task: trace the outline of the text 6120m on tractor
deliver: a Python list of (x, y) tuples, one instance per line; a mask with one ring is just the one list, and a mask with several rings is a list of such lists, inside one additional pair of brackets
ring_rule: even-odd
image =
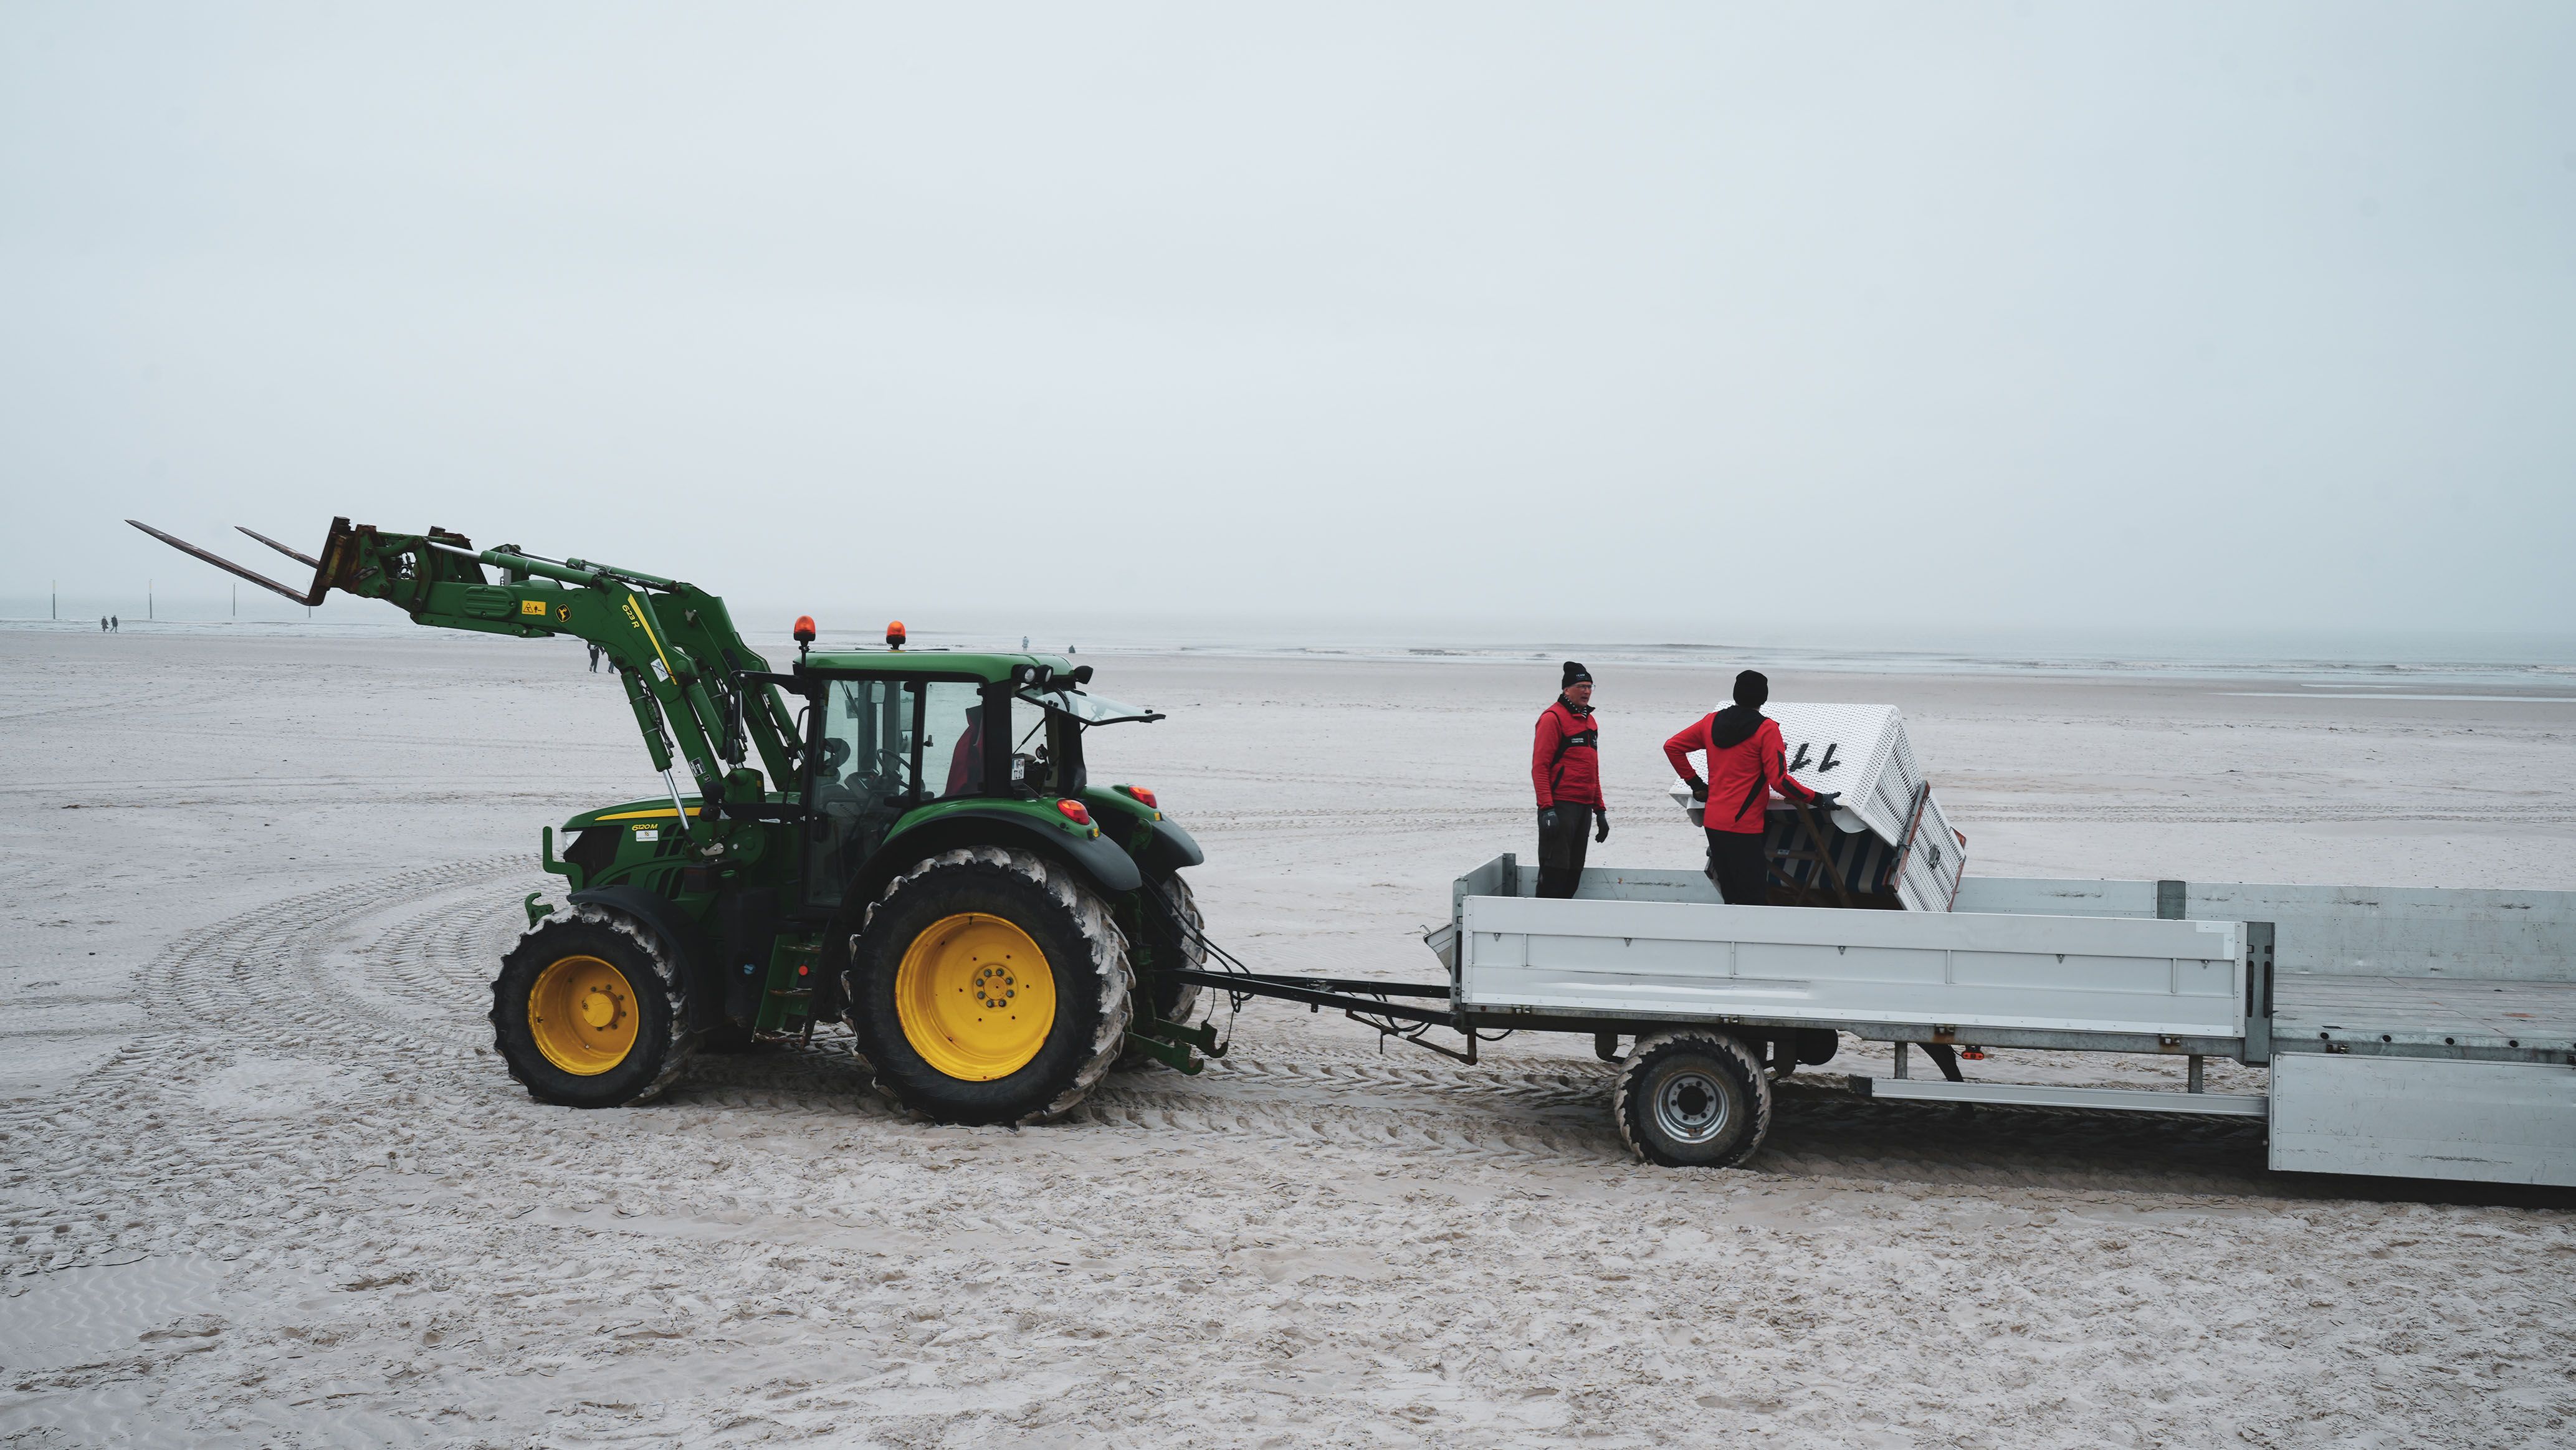
[(526, 898), (531, 926), (497, 972), (490, 1015), (500, 1056), (537, 1099), (579, 1107), (632, 1105), (666, 1088), (696, 1051), (737, 1051), (845, 1020), (882, 1089), (933, 1120), (970, 1124), (1033, 1121), (1067, 1111), (1122, 1059), (1194, 1069), (1212, 1034), (1188, 1023), (1205, 946), (1191, 889), (1179, 872), (1204, 858), (1143, 787), (1094, 785), (1085, 774), (1083, 734), (1094, 726), (1160, 718), (1085, 692), (1093, 671), (1054, 656), (903, 650), (898, 626), (883, 650), (811, 652), (812, 623), (798, 620), (799, 660), (780, 674), (740, 639), (721, 599), (686, 583), (580, 559), (551, 560), (511, 546), (480, 551), (456, 533), (393, 534), (335, 519), (317, 558), (242, 530), (315, 571), (302, 593), (136, 522), (162, 541), (308, 606), (335, 590), (392, 603), (422, 625), (534, 638), (569, 634), (597, 645), (614, 664), (666, 794), (574, 816), (564, 850), (544, 832), (543, 868), (568, 879), (567, 910)]

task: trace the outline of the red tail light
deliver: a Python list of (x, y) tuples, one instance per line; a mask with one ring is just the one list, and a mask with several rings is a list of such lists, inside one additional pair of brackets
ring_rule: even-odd
[(1086, 806), (1078, 800), (1067, 798), (1056, 801), (1056, 809), (1075, 825), (1086, 826), (1092, 824), (1092, 818)]
[(1159, 809), (1159, 804), (1155, 793), (1150, 788), (1132, 785), (1120, 785), (1115, 788), (1150, 809)]

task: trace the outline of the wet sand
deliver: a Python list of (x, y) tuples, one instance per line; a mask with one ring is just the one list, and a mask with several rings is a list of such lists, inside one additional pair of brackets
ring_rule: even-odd
[[(1122, 1074), (1067, 1122), (1018, 1132), (921, 1127), (876, 1100), (838, 1043), (699, 1063), (663, 1102), (589, 1115), (530, 1103), (489, 1056), (488, 976), (520, 924), (540, 825), (654, 788), (617, 687), (567, 642), (0, 631), (0, 731), (18, 768), (0, 790), (0, 1438), (36, 1444), (630, 1443), (1657, 1444), (1755, 1434), (1774, 1444), (2546, 1444), (2576, 1435), (2576, 1214), (2566, 1196), (2270, 1174), (2247, 1127), (1870, 1103), (1834, 1092), (1835, 1074), (1884, 1060), (1861, 1047), (1786, 1092), (1771, 1146), (1742, 1171), (1666, 1172), (1622, 1154), (1589, 1042), (1517, 1035), (1468, 1068), (1280, 1004), (1255, 1004), (1206, 1075)], [(2224, 681), (1779, 674), (1775, 695), (1903, 706), (1978, 873), (2576, 888), (2576, 704), (2347, 697)], [(1103, 656), (1098, 689), (1172, 715), (1094, 737), (1095, 774), (1151, 784), (1211, 852), (1196, 880), (1215, 935), (1257, 966), (1422, 978), (1452, 876), (1531, 839), (1526, 732), (1555, 685), (1554, 666)], [(1641, 666), (1600, 680), (1615, 833), (1596, 863), (1694, 864), (1697, 835), (1665, 801), (1660, 739), (1717, 701), (1719, 673)], [(1977, 1075), (2133, 1083), (2179, 1072), (2166, 1062), (1999, 1052)], [(2261, 1072), (2226, 1065), (2212, 1084), (2261, 1090)]]

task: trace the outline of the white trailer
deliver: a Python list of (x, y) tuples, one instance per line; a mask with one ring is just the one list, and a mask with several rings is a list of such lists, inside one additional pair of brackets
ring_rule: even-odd
[[(1589, 1032), (1603, 1048), (1630, 1036), (1612, 1105), (1623, 1135), (1644, 1157), (1670, 1165), (1738, 1163), (1761, 1146), (1775, 1077), (1831, 1058), (1838, 1033), (1897, 1044), (1894, 1077), (1854, 1079), (1854, 1090), (1878, 1097), (2263, 1118), (2275, 1169), (2576, 1186), (2576, 894), (1966, 877), (1946, 911), (1725, 906), (1701, 872), (1587, 869), (1572, 900), (1536, 900), (1533, 877), (1507, 854), (1455, 882), (1452, 920), (1427, 938), (1449, 970), (1447, 1013), (1395, 1008), (1391, 1016), (1479, 1033), (1505, 1029)], [(2187, 1091), (2109, 1090), (1958, 1080), (1950, 1047), (1967, 1044), (2187, 1057)], [(2270, 1067), (2268, 1094), (2201, 1092), (2200, 1059), (2212, 1055)], [(1939, 1080), (1910, 1075), (1908, 1049), (1921, 1046), (1945, 1068)]]
[[(2576, 894), (1967, 877), (1966, 838), (1950, 825), (1892, 706), (1773, 703), (1794, 777), (1842, 797), (1831, 813), (1770, 801), (1771, 905), (1726, 906), (1702, 871), (1586, 869), (1572, 899), (1536, 899), (1534, 875), (1505, 854), (1454, 882), (1452, 920), (1426, 937), (1449, 971), (1443, 985), (1256, 974), (1211, 945), (1224, 971), (1183, 969), (1182, 977), (1231, 992), (1340, 1008), (1381, 1031), (1472, 1062), (1483, 1038), (1503, 1029), (1591, 1033), (1600, 1056), (1621, 1061), (1612, 1107), (1621, 1134), (1645, 1158), (1668, 1165), (1726, 1165), (1752, 1155), (1769, 1128), (1774, 1080), (1834, 1057), (1840, 1033), (1895, 1044), (1893, 1076), (1852, 1080), (1867, 1096), (2263, 1119), (2274, 1169), (2576, 1186)], [(2156, 1054), (2186, 1058), (2186, 1090), (2177, 1092), (1966, 1081), (1954, 1049), (1965, 1046)], [(2268, 1093), (2219, 1095), (2202, 1090), (2207, 1057), (2269, 1067)], [(1463, 1052), (1427, 1040), (1433, 1026), (1465, 1033)], [(1698, 823), (1688, 789), (1674, 786), (1675, 803)], [(1940, 1076), (1912, 1075), (1918, 1049)], [(1216, 1051), (1212, 1026), (1188, 1040)]]

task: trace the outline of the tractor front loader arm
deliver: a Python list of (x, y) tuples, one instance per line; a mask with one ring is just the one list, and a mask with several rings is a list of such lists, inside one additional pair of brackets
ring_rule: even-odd
[[(759, 804), (757, 783), (729, 771), (756, 748), (771, 780), (784, 786), (795, 779), (802, 748), (787, 709), (765, 677), (770, 667), (740, 639), (720, 598), (678, 581), (578, 559), (552, 560), (509, 546), (477, 551), (466, 537), (433, 527), (423, 535), (394, 534), (335, 518), (318, 556), (306, 555), (248, 529), (241, 532), (315, 569), (312, 583), (303, 593), (136, 520), (132, 526), (189, 554), (310, 608), (332, 591), (391, 602), (421, 625), (529, 637), (569, 634), (599, 646), (619, 670), (654, 767), (672, 789), (681, 831), (696, 842), (706, 837), (725, 804)], [(686, 762), (705, 807), (705, 818), (693, 826), (670, 772), (676, 760)]]

